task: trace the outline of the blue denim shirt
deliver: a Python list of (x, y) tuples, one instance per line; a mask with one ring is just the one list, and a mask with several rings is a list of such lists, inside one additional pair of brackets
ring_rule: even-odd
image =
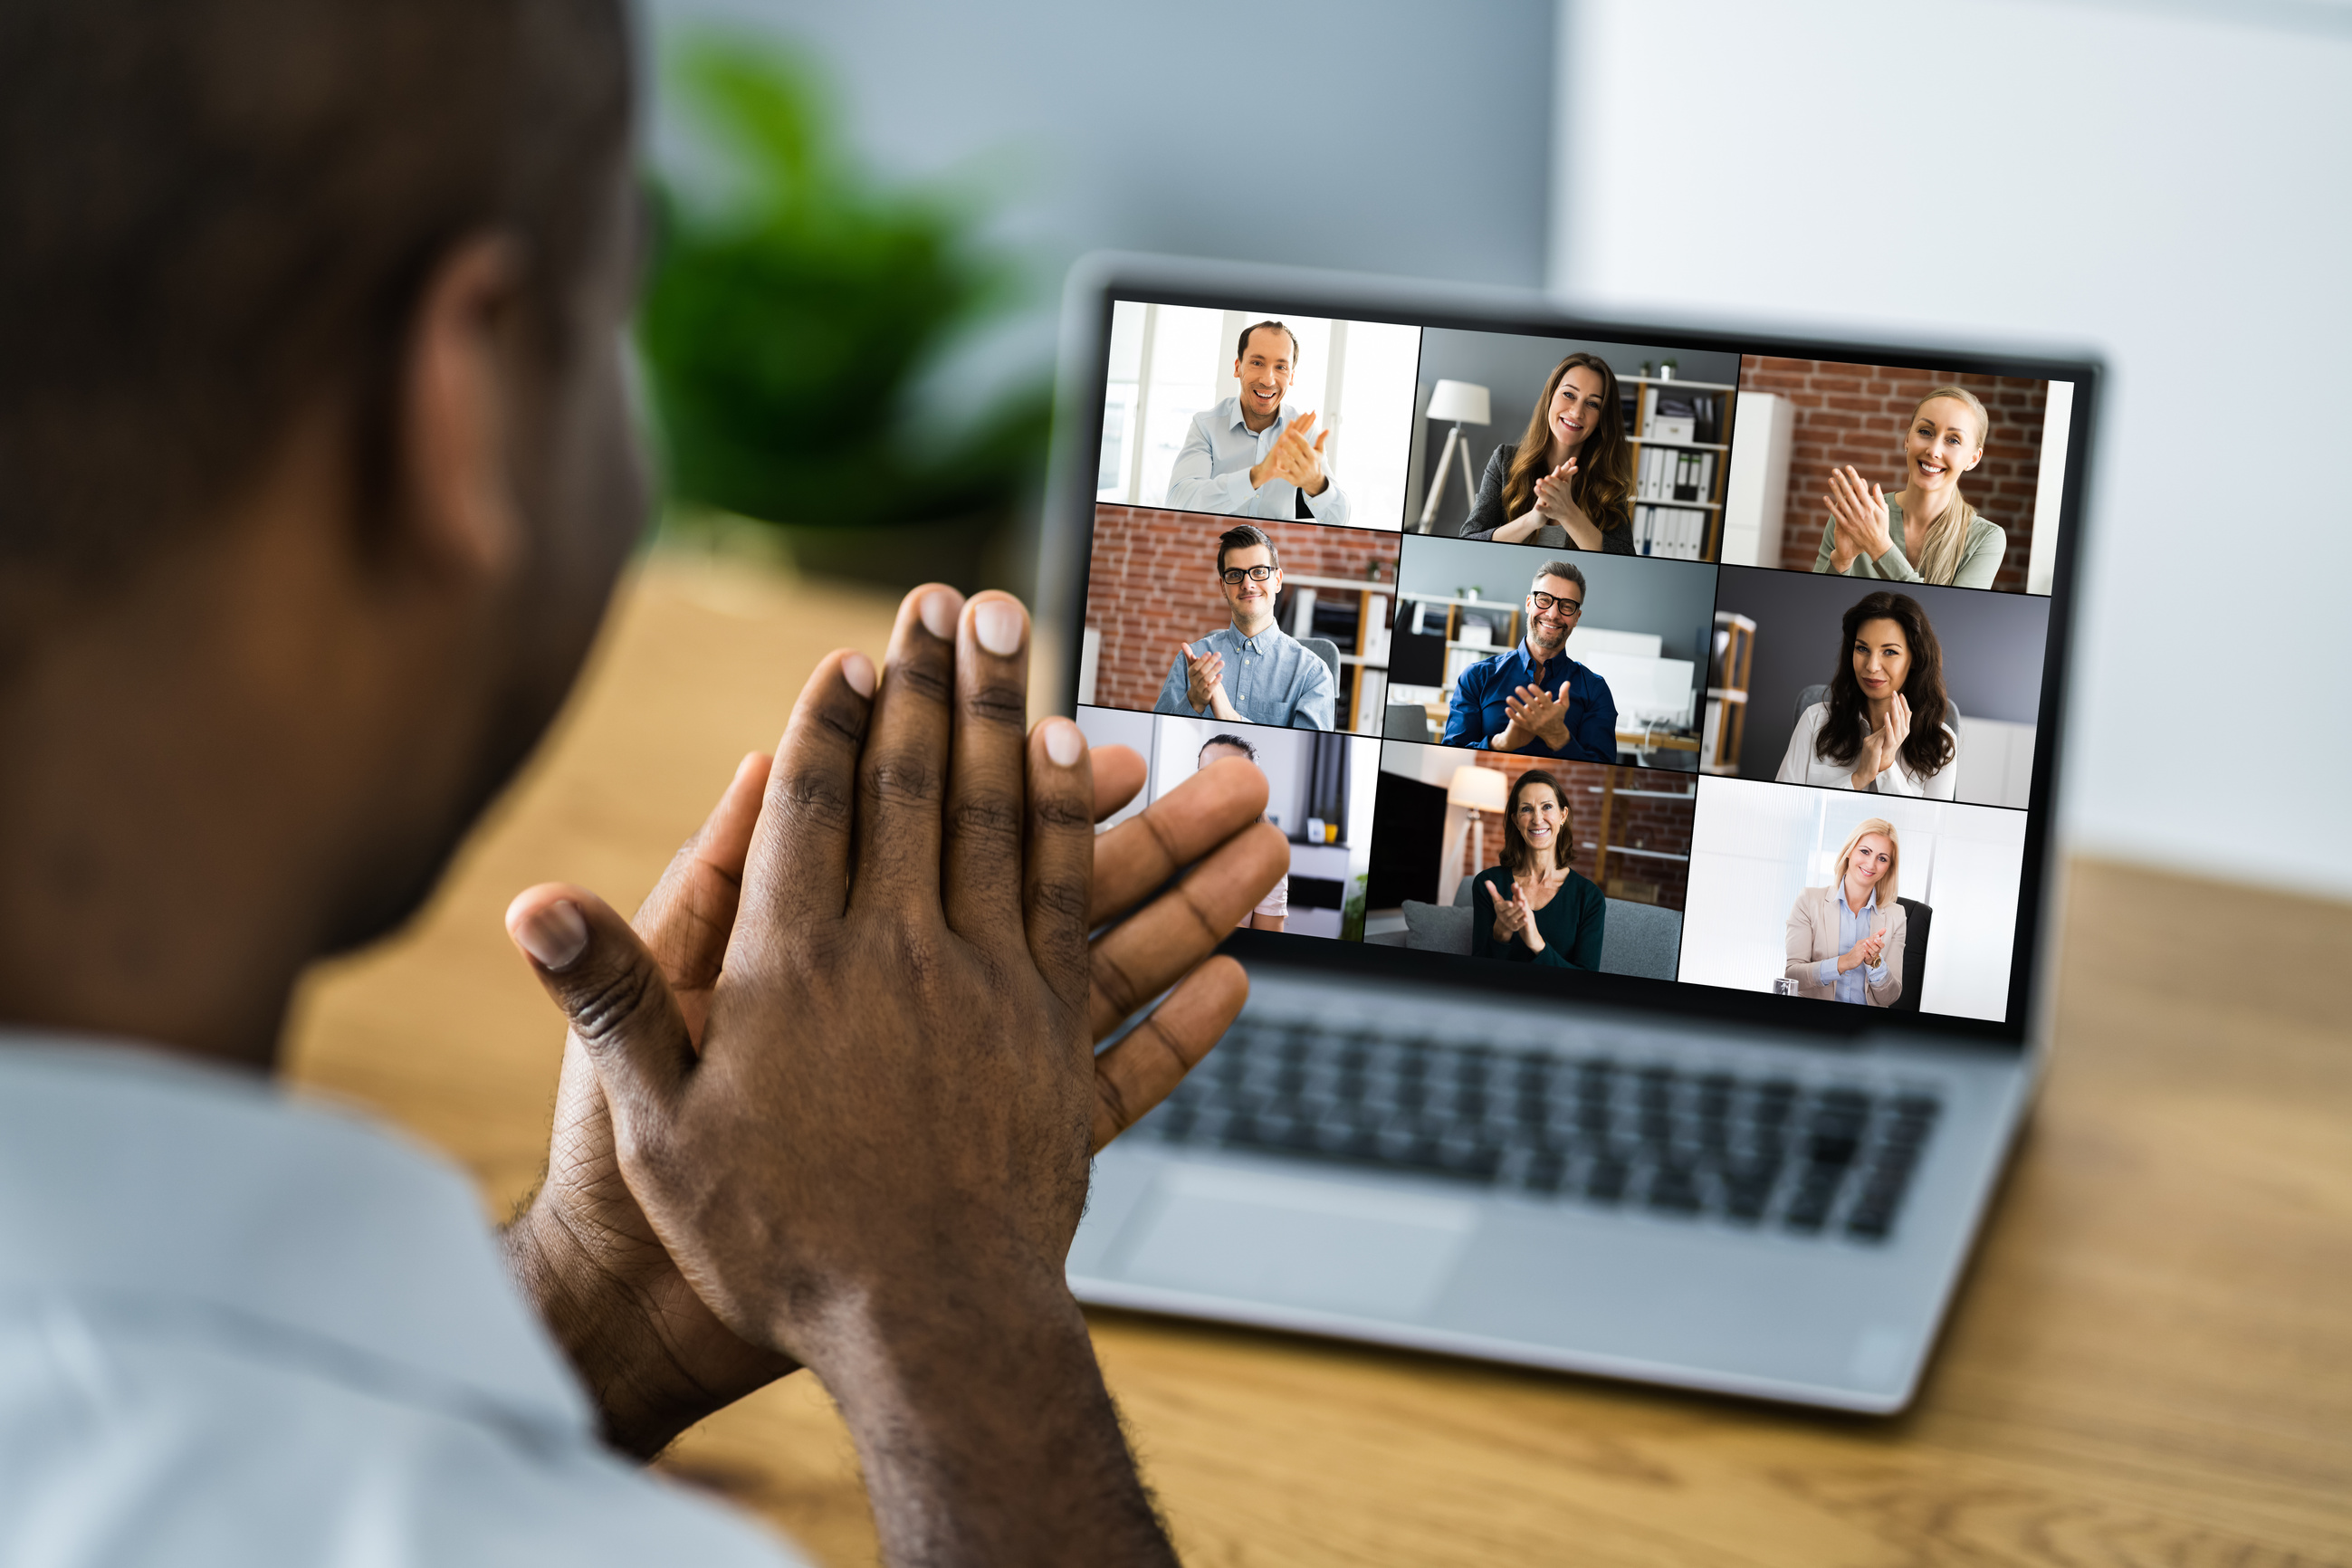
[(1517, 687), (1532, 685), (1556, 694), (1563, 679), (1570, 684), (1567, 745), (1555, 749), (1536, 738), (1517, 753), (1612, 763), (1617, 761), (1614, 701), (1607, 684), (1597, 673), (1561, 654), (1546, 663), (1535, 660), (1525, 644), (1468, 667), (1459, 678), (1441, 744), (1492, 750), (1490, 742), (1509, 722), (1504, 701)]
[[(1335, 727), (1336, 686), (1328, 665), (1305, 645), (1271, 624), (1254, 638), (1243, 638), (1231, 624), (1191, 644), (1197, 655), (1213, 649), (1225, 659), (1222, 681), (1228, 698), (1244, 721), (1255, 724), (1329, 731)], [(1191, 704), (1186, 660), (1177, 655), (1152, 711), (1201, 718), (1208, 712)]]
[[(1835, 1001), (1864, 1005), (1868, 985), (1884, 985), (1888, 973), (1885, 965), (1856, 965), (1843, 974), (1837, 973), (1837, 959), (1820, 960), (1816, 974), (1817, 983), (1832, 988)], [(1877, 910), (1875, 889), (1867, 897), (1860, 912), (1852, 909), (1842, 884), (1832, 889), (1832, 901), (1839, 916), (1839, 953), (1846, 953), (1873, 932)]]

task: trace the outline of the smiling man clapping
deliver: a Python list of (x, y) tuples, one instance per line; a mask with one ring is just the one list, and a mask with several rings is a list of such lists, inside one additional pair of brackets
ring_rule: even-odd
[(1326, 450), (1330, 428), (1318, 428), (1315, 411), (1298, 412), (1286, 402), (1300, 353), (1296, 333), (1279, 321), (1265, 321), (1244, 329), (1237, 345), (1234, 372), (1241, 391), (1195, 416), (1171, 470), (1168, 504), (1175, 508), (1272, 519), (1298, 519), (1344, 526), (1350, 520), (1347, 497), (1331, 479)]
[(1181, 645), (1152, 710), (1160, 713), (1215, 717), (1225, 721), (1323, 730), (1333, 729), (1337, 682), (1321, 658), (1275, 625), (1275, 608), (1282, 585), (1281, 570), (1272, 540), (1257, 527), (1241, 524), (1220, 536), (1217, 563), (1220, 591), (1232, 614), (1228, 626)]

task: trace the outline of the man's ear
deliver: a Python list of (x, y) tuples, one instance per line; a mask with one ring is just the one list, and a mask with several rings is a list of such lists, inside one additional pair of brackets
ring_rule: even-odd
[(518, 247), (509, 239), (485, 236), (467, 239), (446, 254), (427, 282), (414, 320), (402, 379), (402, 488), (414, 542), (431, 561), (468, 574), (497, 576), (507, 571), (522, 548), (523, 525), (511, 463), (511, 442), (520, 425), (517, 334), (523, 270)]

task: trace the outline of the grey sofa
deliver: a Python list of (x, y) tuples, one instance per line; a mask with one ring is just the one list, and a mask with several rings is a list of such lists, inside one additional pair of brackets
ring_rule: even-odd
[[(1601, 972), (1670, 980), (1675, 978), (1682, 923), (1680, 911), (1612, 898), (1606, 900), (1606, 919), (1601, 964)], [(1469, 955), (1472, 950), (1472, 921), (1478, 917), (1472, 901), (1475, 895), (1474, 879), (1465, 877), (1450, 907), (1407, 900), (1402, 906), (1407, 924), (1405, 947)]]

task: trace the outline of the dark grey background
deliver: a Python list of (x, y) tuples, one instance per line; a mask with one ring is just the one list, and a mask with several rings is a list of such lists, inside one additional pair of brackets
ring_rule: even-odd
[[(1517, 442), (1552, 367), (1571, 352), (1592, 353), (1622, 376), (1637, 374), (1643, 363), (1675, 358), (1678, 377), (1728, 385), (1737, 383), (1739, 358), (1734, 353), (1610, 343), (1549, 337), (1429, 329), (1423, 333), (1415, 414), (1423, 415), (1437, 381), (1449, 378), (1488, 387), (1493, 422), (1486, 426), (1463, 426), (1463, 433), (1471, 448), (1473, 483), (1483, 477), (1486, 462), (1498, 445)], [(1450, 425), (1416, 417), (1413, 429), (1414, 454), (1409, 468), (1406, 527), (1414, 530)], [(1431, 531), (1450, 538), (1467, 513), (1456, 458), (1452, 483), (1445, 487)]]
[[(1711, 631), (1717, 567), (1706, 563), (1549, 550), (1538, 547), (1407, 534), (1401, 543), (1399, 599), (1417, 595), (1452, 596), (1458, 586), (1478, 585), (1482, 596), (1508, 608), (1520, 608), (1538, 566), (1555, 558), (1570, 560), (1586, 574), (1588, 609), (1580, 626), (1658, 635), (1664, 639), (1663, 657), (1692, 660), (1702, 666), (1696, 679), (1704, 679), (1703, 664)], [(1574, 658), (1577, 646), (1572, 633), (1567, 650)]]
[(1844, 655), (1840, 626), (1846, 608), (1881, 588), (1906, 594), (1920, 603), (1937, 636), (1948, 694), (1964, 717), (2037, 724), (2049, 600), (2042, 596), (1928, 585), (1885, 584), (1830, 575), (1726, 565), (1721, 572), (1715, 608), (1745, 616), (1758, 623), (1750, 679), (1748, 710), (1739, 762), (1741, 776), (1769, 780), (1775, 775), (1795, 726), (1795, 698), (1807, 686), (1829, 682)]

